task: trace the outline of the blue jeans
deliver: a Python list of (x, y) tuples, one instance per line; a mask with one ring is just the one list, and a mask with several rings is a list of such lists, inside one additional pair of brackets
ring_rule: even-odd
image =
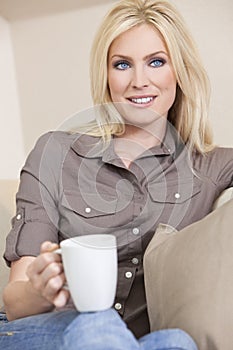
[(55, 312), (28, 317), (13, 321), (8, 322), (4, 315), (0, 313), (0, 348), (6, 350), (80, 350), (180, 350), (197, 350), (196, 345), (189, 335), (182, 330), (176, 329), (163, 330), (151, 333), (137, 340), (127, 327), (115, 310), (111, 309), (105, 311), (94, 313), (79, 313), (74, 310)]

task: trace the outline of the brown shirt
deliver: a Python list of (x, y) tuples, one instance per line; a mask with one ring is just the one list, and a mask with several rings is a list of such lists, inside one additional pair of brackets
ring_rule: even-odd
[(22, 170), (20, 186), (17, 195), (17, 212), (12, 221), (12, 229), (8, 236), (4, 257), (8, 263), (23, 256), (35, 256), (39, 254), (41, 243), (46, 240), (57, 242), (72, 236), (98, 233), (115, 234), (118, 241), (118, 259), (119, 263), (118, 282), (115, 307), (137, 337), (141, 336), (149, 332), (144, 286), (143, 265), (143, 254), (159, 223), (170, 224), (178, 230), (202, 218), (211, 211), (212, 205), (222, 190), (233, 185), (233, 148), (217, 148), (204, 156), (195, 152), (189, 157), (186, 147), (180, 143), (168, 129), (164, 143), (145, 152), (127, 169), (114, 151), (114, 138), (108, 147), (104, 150), (99, 139), (91, 136), (58, 132), (47, 133), (40, 138), (28, 158)]

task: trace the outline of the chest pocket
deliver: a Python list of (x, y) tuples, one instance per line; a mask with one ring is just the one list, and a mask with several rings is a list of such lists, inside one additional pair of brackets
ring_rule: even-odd
[(67, 190), (63, 192), (62, 200), (61, 202), (63, 207), (85, 218), (90, 218), (94, 217), (107, 216), (115, 213), (117, 205), (117, 198), (108, 194), (102, 195), (95, 193), (90, 193), (78, 191), (67, 191)]
[(182, 181), (173, 181), (165, 183), (158, 184), (154, 184), (148, 187), (149, 192), (151, 199), (152, 207), (154, 203), (154, 210), (157, 214), (158, 219), (158, 223), (165, 223), (174, 227), (178, 229), (178, 228), (191, 223), (194, 221), (195, 210), (192, 209), (201, 192), (202, 185), (200, 180), (191, 178), (192, 179), (182, 179)]
[(62, 195), (59, 211), (60, 211), (59, 231), (62, 239), (78, 235), (102, 233), (110, 233), (114, 231), (114, 224), (117, 222), (115, 212), (116, 214), (117, 199), (110, 195), (101, 196), (97, 194), (78, 191), (69, 191), (65, 190)]
[(190, 200), (195, 196), (201, 191), (201, 182), (195, 179), (196, 180), (190, 179), (186, 179), (188, 180), (183, 180), (179, 182), (175, 181), (166, 183), (156, 183), (148, 185), (148, 190), (152, 201), (160, 203), (175, 204), (181, 204), (186, 202)]

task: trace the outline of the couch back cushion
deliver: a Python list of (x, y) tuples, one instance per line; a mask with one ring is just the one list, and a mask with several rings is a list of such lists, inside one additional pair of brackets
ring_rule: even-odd
[[(218, 208), (208, 215), (204, 219), (186, 227), (179, 232), (166, 225), (161, 225), (148, 246), (144, 258), (145, 281), (149, 318), (152, 331), (165, 328), (180, 328), (188, 332), (196, 341), (199, 350), (231, 350), (233, 341), (232, 327), (233, 323), (233, 253), (233, 199), (224, 204), (221, 199), (217, 204)], [(231, 199), (232, 189), (223, 194), (226, 200)]]

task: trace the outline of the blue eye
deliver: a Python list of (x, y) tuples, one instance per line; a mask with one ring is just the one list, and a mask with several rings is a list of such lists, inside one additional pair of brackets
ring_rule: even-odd
[(125, 70), (129, 68), (130, 66), (128, 62), (124, 61), (119, 61), (121, 62), (116, 62), (114, 65), (113, 64), (114, 68), (121, 70)]
[(163, 59), (153, 59), (150, 63), (151, 66), (157, 68), (162, 66), (167, 62)]

